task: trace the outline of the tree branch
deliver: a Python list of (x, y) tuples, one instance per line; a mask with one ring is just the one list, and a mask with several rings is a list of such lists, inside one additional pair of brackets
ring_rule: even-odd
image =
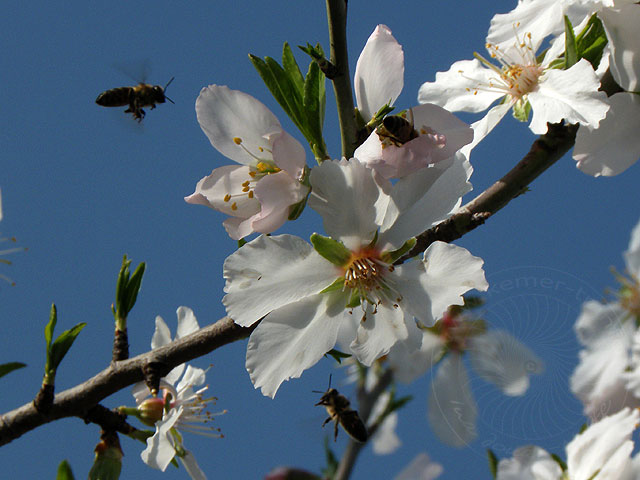
[(326, 5), (329, 28), (330, 44), (330, 61), (336, 68), (332, 80), (336, 101), (340, 126), (343, 156), (348, 159), (352, 158), (356, 145), (356, 127), (355, 114), (348, 59), (346, 32), (347, 0), (326, 0)]
[[(149, 371), (149, 365), (153, 365), (155, 373), (163, 376), (176, 366), (204, 355), (226, 344), (248, 337), (257, 326), (259, 322), (248, 328), (238, 326), (227, 316), (216, 322), (170, 344), (137, 356), (128, 360), (116, 362), (92, 378), (79, 385), (57, 394), (49, 412), (45, 415), (38, 412), (32, 401), (0, 417), (0, 445), (6, 444), (26, 433), (46, 423), (62, 418), (76, 416), (94, 423), (98, 417), (104, 419), (104, 415), (96, 416), (97, 411), (95, 407), (108, 396), (128, 386), (145, 379), (145, 371)], [(101, 407), (99, 412), (104, 413)]]
[(578, 125), (548, 124), (548, 132), (537, 139), (532, 145), (530, 150), (518, 164), (503, 177), (447, 219), (416, 237), (417, 243), (411, 251), (396, 262), (401, 263), (414, 256), (426, 250), (429, 245), (438, 240), (448, 242), (461, 238), (464, 234), (483, 224), (487, 219), (506, 205), (513, 199), (526, 191), (528, 185), (547, 169), (562, 157), (574, 144)]

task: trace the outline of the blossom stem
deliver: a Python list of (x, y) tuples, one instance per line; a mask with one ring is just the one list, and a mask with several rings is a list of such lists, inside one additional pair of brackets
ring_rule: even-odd
[(330, 61), (336, 68), (332, 81), (338, 113), (341, 135), (342, 156), (348, 159), (352, 157), (356, 147), (356, 135), (357, 131), (353, 98), (349, 69), (346, 34), (347, 0), (327, 0), (326, 4), (330, 41)]
[[(367, 392), (364, 387), (364, 385), (360, 387), (358, 392), (359, 416), (366, 425), (374, 405), (379, 396), (384, 392), (391, 383), (393, 379), (393, 374), (391, 369), (387, 369), (379, 378), (371, 391)], [(348, 479), (352, 471), (358, 456), (366, 443), (360, 443), (350, 439), (341, 459), (333, 480), (344, 480)], [(368, 439), (371, 439), (380, 424), (377, 422), (368, 430)]]

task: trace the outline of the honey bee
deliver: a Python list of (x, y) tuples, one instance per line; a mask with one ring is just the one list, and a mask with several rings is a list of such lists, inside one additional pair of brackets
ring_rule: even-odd
[(338, 424), (340, 424), (348, 435), (356, 441), (362, 443), (366, 442), (368, 435), (366, 428), (356, 411), (350, 408), (350, 402), (345, 396), (340, 394), (336, 389), (330, 387), (331, 379), (330, 377), (329, 389), (322, 395), (320, 401), (314, 406), (324, 406), (329, 416), (322, 425), (323, 427), (329, 422), (333, 420), (335, 422), (334, 427), (334, 441), (337, 441), (338, 429)]
[(411, 114), (411, 121), (407, 120), (404, 115), (393, 115), (384, 117), (382, 124), (377, 127), (376, 132), (384, 146), (391, 144), (400, 147), (411, 140), (419, 137), (418, 133), (415, 129), (413, 123), (413, 117)]
[(170, 98), (165, 95), (166, 88), (170, 85), (174, 78), (172, 78), (165, 86), (164, 88), (158, 85), (154, 86), (141, 82), (137, 85), (132, 87), (121, 87), (115, 88), (102, 92), (96, 99), (96, 104), (107, 107), (116, 107), (128, 105), (128, 108), (123, 112), (128, 113), (132, 113), (133, 117), (140, 123), (145, 116), (145, 112), (142, 107), (149, 107), (154, 110), (156, 103), (163, 103), (167, 100), (174, 103)]

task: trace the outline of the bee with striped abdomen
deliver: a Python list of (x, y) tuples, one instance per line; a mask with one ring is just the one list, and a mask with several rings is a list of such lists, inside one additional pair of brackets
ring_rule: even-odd
[(340, 394), (336, 389), (331, 388), (329, 383), (329, 388), (323, 395), (320, 400), (315, 406), (324, 406), (329, 416), (323, 423), (323, 427), (329, 422), (333, 420), (335, 422), (334, 429), (334, 441), (336, 441), (338, 433), (338, 424), (340, 424), (348, 435), (353, 439), (361, 443), (367, 442), (368, 434), (366, 428), (356, 411), (350, 408), (350, 402), (345, 396)]
[(167, 100), (174, 103), (170, 98), (165, 95), (165, 91), (174, 78), (172, 78), (165, 86), (164, 88), (158, 85), (154, 86), (142, 82), (135, 86), (131, 87), (122, 87), (114, 88), (103, 92), (96, 98), (96, 103), (101, 106), (110, 107), (128, 106), (124, 113), (132, 113), (133, 117), (140, 123), (146, 114), (142, 107), (149, 107), (154, 110), (156, 103), (163, 103)]
[(413, 116), (411, 116), (411, 122), (407, 120), (405, 114), (401, 115), (393, 115), (387, 116), (383, 119), (382, 124), (377, 127), (376, 132), (383, 145), (390, 144), (400, 147), (411, 140), (416, 138), (420, 135), (415, 129), (413, 123)]

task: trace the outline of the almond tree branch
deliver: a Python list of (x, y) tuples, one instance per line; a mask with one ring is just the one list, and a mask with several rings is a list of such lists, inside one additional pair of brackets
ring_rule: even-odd
[(346, 34), (347, 0), (326, 0), (326, 7), (329, 27), (330, 43), (330, 62), (336, 67), (335, 75), (331, 78), (334, 90), (340, 126), (342, 146), (342, 155), (348, 159), (352, 157), (356, 147), (356, 127), (355, 114), (349, 69)]
[(547, 169), (562, 157), (574, 144), (578, 125), (548, 124), (548, 132), (537, 139), (532, 145), (530, 150), (518, 164), (503, 177), (467, 204), (459, 208), (457, 212), (447, 219), (416, 237), (417, 243), (411, 251), (396, 263), (401, 263), (414, 256), (426, 250), (429, 245), (438, 240), (448, 242), (455, 240), (482, 224), (490, 217), (506, 205), (513, 199), (526, 191), (528, 185)]
[(76, 416), (88, 421), (97, 422), (97, 418), (104, 420), (106, 416), (103, 408), (97, 407), (102, 415), (98, 417), (96, 407), (103, 399), (128, 386), (145, 379), (145, 372), (153, 371), (154, 375), (164, 376), (175, 366), (205, 355), (222, 346), (247, 337), (257, 326), (258, 322), (251, 327), (247, 328), (238, 326), (227, 316), (216, 322), (170, 344), (126, 360), (113, 363), (107, 368), (92, 378), (74, 387), (59, 393), (55, 397), (50, 410), (46, 415), (38, 413), (32, 401), (0, 416), (0, 445), (6, 444), (26, 433), (42, 425), (61, 418)]

